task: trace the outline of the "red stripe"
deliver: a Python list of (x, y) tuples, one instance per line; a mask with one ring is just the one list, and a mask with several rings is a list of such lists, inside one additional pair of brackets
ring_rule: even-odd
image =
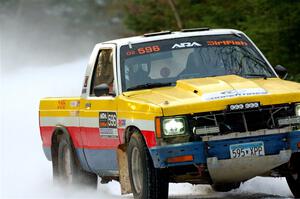
[[(66, 127), (66, 128), (70, 134), (71, 137), (74, 145), (74, 147), (78, 148), (93, 149), (117, 149), (117, 147), (121, 144), (125, 142), (124, 137), (125, 129), (118, 129), (119, 138), (104, 138), (100, 136), (100, 133), (99, 128), (77, 127)], [(40, 127), (41, 136), (42, 138), (44, 148), (45, 147), (51, 147), (51, 144), (52, 140), (51, 140), (55, 127), (49, 126), (45, 127)], [(156, 146), (156, 141), (155, 132), (151, 131), (142, 131), (142, 133), (145, 139), (146, 143), (149, 148)]]
[(99, 128), (92, 128), (82, 127), (81, 129), (84, 145), (82, 146), (83, 148), (94, 149), (117, 149), (117, 148), (120, 143), (119, 138), (104, 138), (100, 136), (100, 133)]
[[(42, 126), (44, 127), (40, 127), (41, 136), (42, 138), (44, 148), (45, 147), (51, 147), (52, 141), (52, 136), (56, 127), (50, 126)], [(66, 128), (70, 135), (75, 148), (81, 148), (83, 144), (82, 141), (82, 139), (80, 133), (80, 128), (76, 127), (66, 127)]]
[(43, 143), (43, 146), (46, 147), (51, 147), (51, 140), (52, 134), (54, 130), (54, 127), (40, 127), (40, 132)]

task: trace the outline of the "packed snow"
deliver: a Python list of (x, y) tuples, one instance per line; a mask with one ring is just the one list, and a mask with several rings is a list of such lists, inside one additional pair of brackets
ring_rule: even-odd
[[(132, 198), (132, 195), (121, 196), (118, 182), (112, 182), (106, 185), (100, 185), (97, 191), (89, 190), (77, 190), (54, 186), (52, 182), (52, 172), (51, 163), (45, 157), (42, 150), (42, 144), (39, 133), (38, 108), (40, 98), (51, 96), (76, 96), (80, 95), (87, 60), (74, 61), (76, 62), (50, 67), (24, 67), (1, 74), (1, 119), (0, 123), (1, 129), (0, 135), (1, 145), (1, 179), (0, 194), (1, 198), (103, 198), (107, 199), (120, 198)], [(278, 197), (285, 198), (293, 196), (292, 195), (284, 178), (263, 178), (259, 177), (244, 183), (239, 189), (226, 193), (216, 193), (207, 185), (171, 184), (170, 189), (170, 198), (271, 198)]]

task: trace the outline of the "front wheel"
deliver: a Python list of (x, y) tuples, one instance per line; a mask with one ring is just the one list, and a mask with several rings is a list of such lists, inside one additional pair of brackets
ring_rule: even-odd
[(68, 135), (64, 134), (63, 134), (60, 139), (58, 147), (58, 161), (57, 172), (58, 176), (57, 177), (59, 182), (61, 182), (66, 185), (72, 186), (77, 185), (81, 185), (87, 186), (93, 188), (97, 188), (97, 175), (92, 173), (87, 172), (81, 169), (81, 168), (78, 162), (76, 154), (73, 148), (71, 140)]
[(131, 137), (127, 150), (129, 174), (132, 191), (135, 199), (163, 199), (168, 198), (168, 192), (169, 184), (167, 176), (165, 172), (159, 169), (154, 168), (152, 160), (147, 147), (144, 141), (142, 136), (138, 133), (134, 133)]
[(300, 175), (299, 177), (300, 173), (298, 172), (294, 174), (292, 174), (286, 177), (287, 182), (292, 193), (293, 193), (294, 197), (299, 198), (300, 198)]

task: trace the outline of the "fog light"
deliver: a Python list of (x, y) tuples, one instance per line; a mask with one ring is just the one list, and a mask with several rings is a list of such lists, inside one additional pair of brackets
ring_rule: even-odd
[(169, 158), (167, 160), (168, 163), (172, 163), (185, 162), (189, 162), (193, 161), (193, 156), (191, 155), (187, 155), (185, 156), (181, 156)]

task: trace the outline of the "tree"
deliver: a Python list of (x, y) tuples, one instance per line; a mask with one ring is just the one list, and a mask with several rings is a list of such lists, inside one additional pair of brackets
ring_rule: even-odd
[(174, 10), (167, 0), (128, 0), (126, 6), (126, 18), (125, 23), (127, 27), (137, 33), (142, 33), (169, 29), (174, 30), (178, 30), (178, 17), (179, 17), (183, 28), (205, 27), (218, 28), (232, 28), (241, 30), (247, 33), (254, 41), (263, 52), (273, 65), (280, 64), (284, 65), (288, 68), (293, 79), (300, 81), (300, 11), (300, 0), (231, 0), (226, 1), (218, 0), (172, 0), (176, 6), (176, 11), (178, 16), (174, 15)]

